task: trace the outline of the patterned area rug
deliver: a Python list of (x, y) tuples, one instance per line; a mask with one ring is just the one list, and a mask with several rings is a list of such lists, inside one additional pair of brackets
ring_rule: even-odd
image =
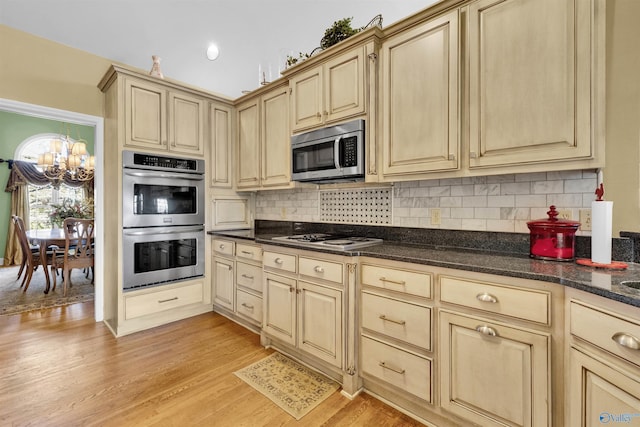
[(19, 267), (0, 267), (0, 315), (8, 315), (54, 307), (62, 306), (80, 302), (92, 301), (94, 297), (94, 287), (90, 278), (87, 279), (81, 269), (72, 270), (71, 280), (73, 285), (69, 289), (65, 298), (63, 294), (63, 287), (62, 278), (58, 276), (56, 289), (44, 295), (45, 283), (45, 277), (41, 266), (34, 272), (30, 284), (25, 293), (20, 286), (21, 280), (16, 280)]
[(337, 383), (314, 371), (294, 361), (279, 353), (276, 352), (269, 356), (236, 372), (237, 376), (267, 397), (297, 420), (301, 419), (305, 415), (327, 398), (340, 387)]

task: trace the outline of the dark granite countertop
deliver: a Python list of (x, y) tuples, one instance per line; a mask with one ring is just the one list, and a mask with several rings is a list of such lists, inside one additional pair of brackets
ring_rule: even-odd
[[(640, 264), (629, 262), (626, 270), (611, 270), (582, 266), (572, 262), (548, 261), (533, 259), (524, 254), (496, 252), (479, 249), (452, 248), (444, 246), (385, 241), (381, 244), (365, 247), (355, 251), (343, 251), (320, 248), (316, 251), (352, 256), (365, 256), (483, 273), (556, 283), (592, 293), (614, 300), (635, 306), (640, 308), (640, 290), (623, 285), (622, 282), (640, 280)], [(257, 243), (311, 250), (316, 250), (316, 248), (304, 248), (283, 242), (270, 240), (274, 237), (287, 235), (287, 232), (273, 232), (276, 230), (265, 230), (265, 232), (255, 232), (251, 230), (232, 230), (228, 231), (210, 231), (209, 234), (250, 240)]]

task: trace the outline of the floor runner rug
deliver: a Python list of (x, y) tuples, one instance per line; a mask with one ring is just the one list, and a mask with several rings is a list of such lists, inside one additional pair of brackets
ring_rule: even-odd
[(300, 419), (336, 391), (340, 387), (337, 383), (318, 373), (298, 363), (279, 353), (276, 352), (269, 356), (236, 372), (237, 376), (268, 398), (296, 419)]

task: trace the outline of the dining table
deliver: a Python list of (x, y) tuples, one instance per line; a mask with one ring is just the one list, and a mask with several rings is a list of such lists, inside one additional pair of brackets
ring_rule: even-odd
[(53, 228), (51, 229), (37, 229), (27, 230), (26, 234), (29, 241), (39, 246), (39, 255), (44, 272), (46, 281), (46, 287), (44, 293), (47, 294), (50, 289), (50, 278), (48, 269), (49, 263), (47, 249), (52, 246), (56, 246), (64, 248), (65, 244), (65, 233), (63, 229), (59, 228)]

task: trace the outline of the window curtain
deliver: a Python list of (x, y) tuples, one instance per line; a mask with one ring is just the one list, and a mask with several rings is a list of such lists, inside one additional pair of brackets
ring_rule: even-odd
[[(11, 166), (11, 170), (5, 191), (11, 193), (11, 215), (16, 215), (22, 217), (26, 225), (30, 223), (28, 216), (29, 211), (28, 190), (28, 185), (43, 186), (47, 186), (52, 184), (50, 180), (32, 163), (21, 161), (14, 161)], [(14, 229), (13, 221), (9, 221), (7, 240), (4, 257), (4, 265), (19, 265), (22, 261), (22, 253)], [(93, 197), (93, 180), (82, 182), (74, 181), (66, 174), (60, 182), (71, 187), (84, 187), (84, 194)]]

